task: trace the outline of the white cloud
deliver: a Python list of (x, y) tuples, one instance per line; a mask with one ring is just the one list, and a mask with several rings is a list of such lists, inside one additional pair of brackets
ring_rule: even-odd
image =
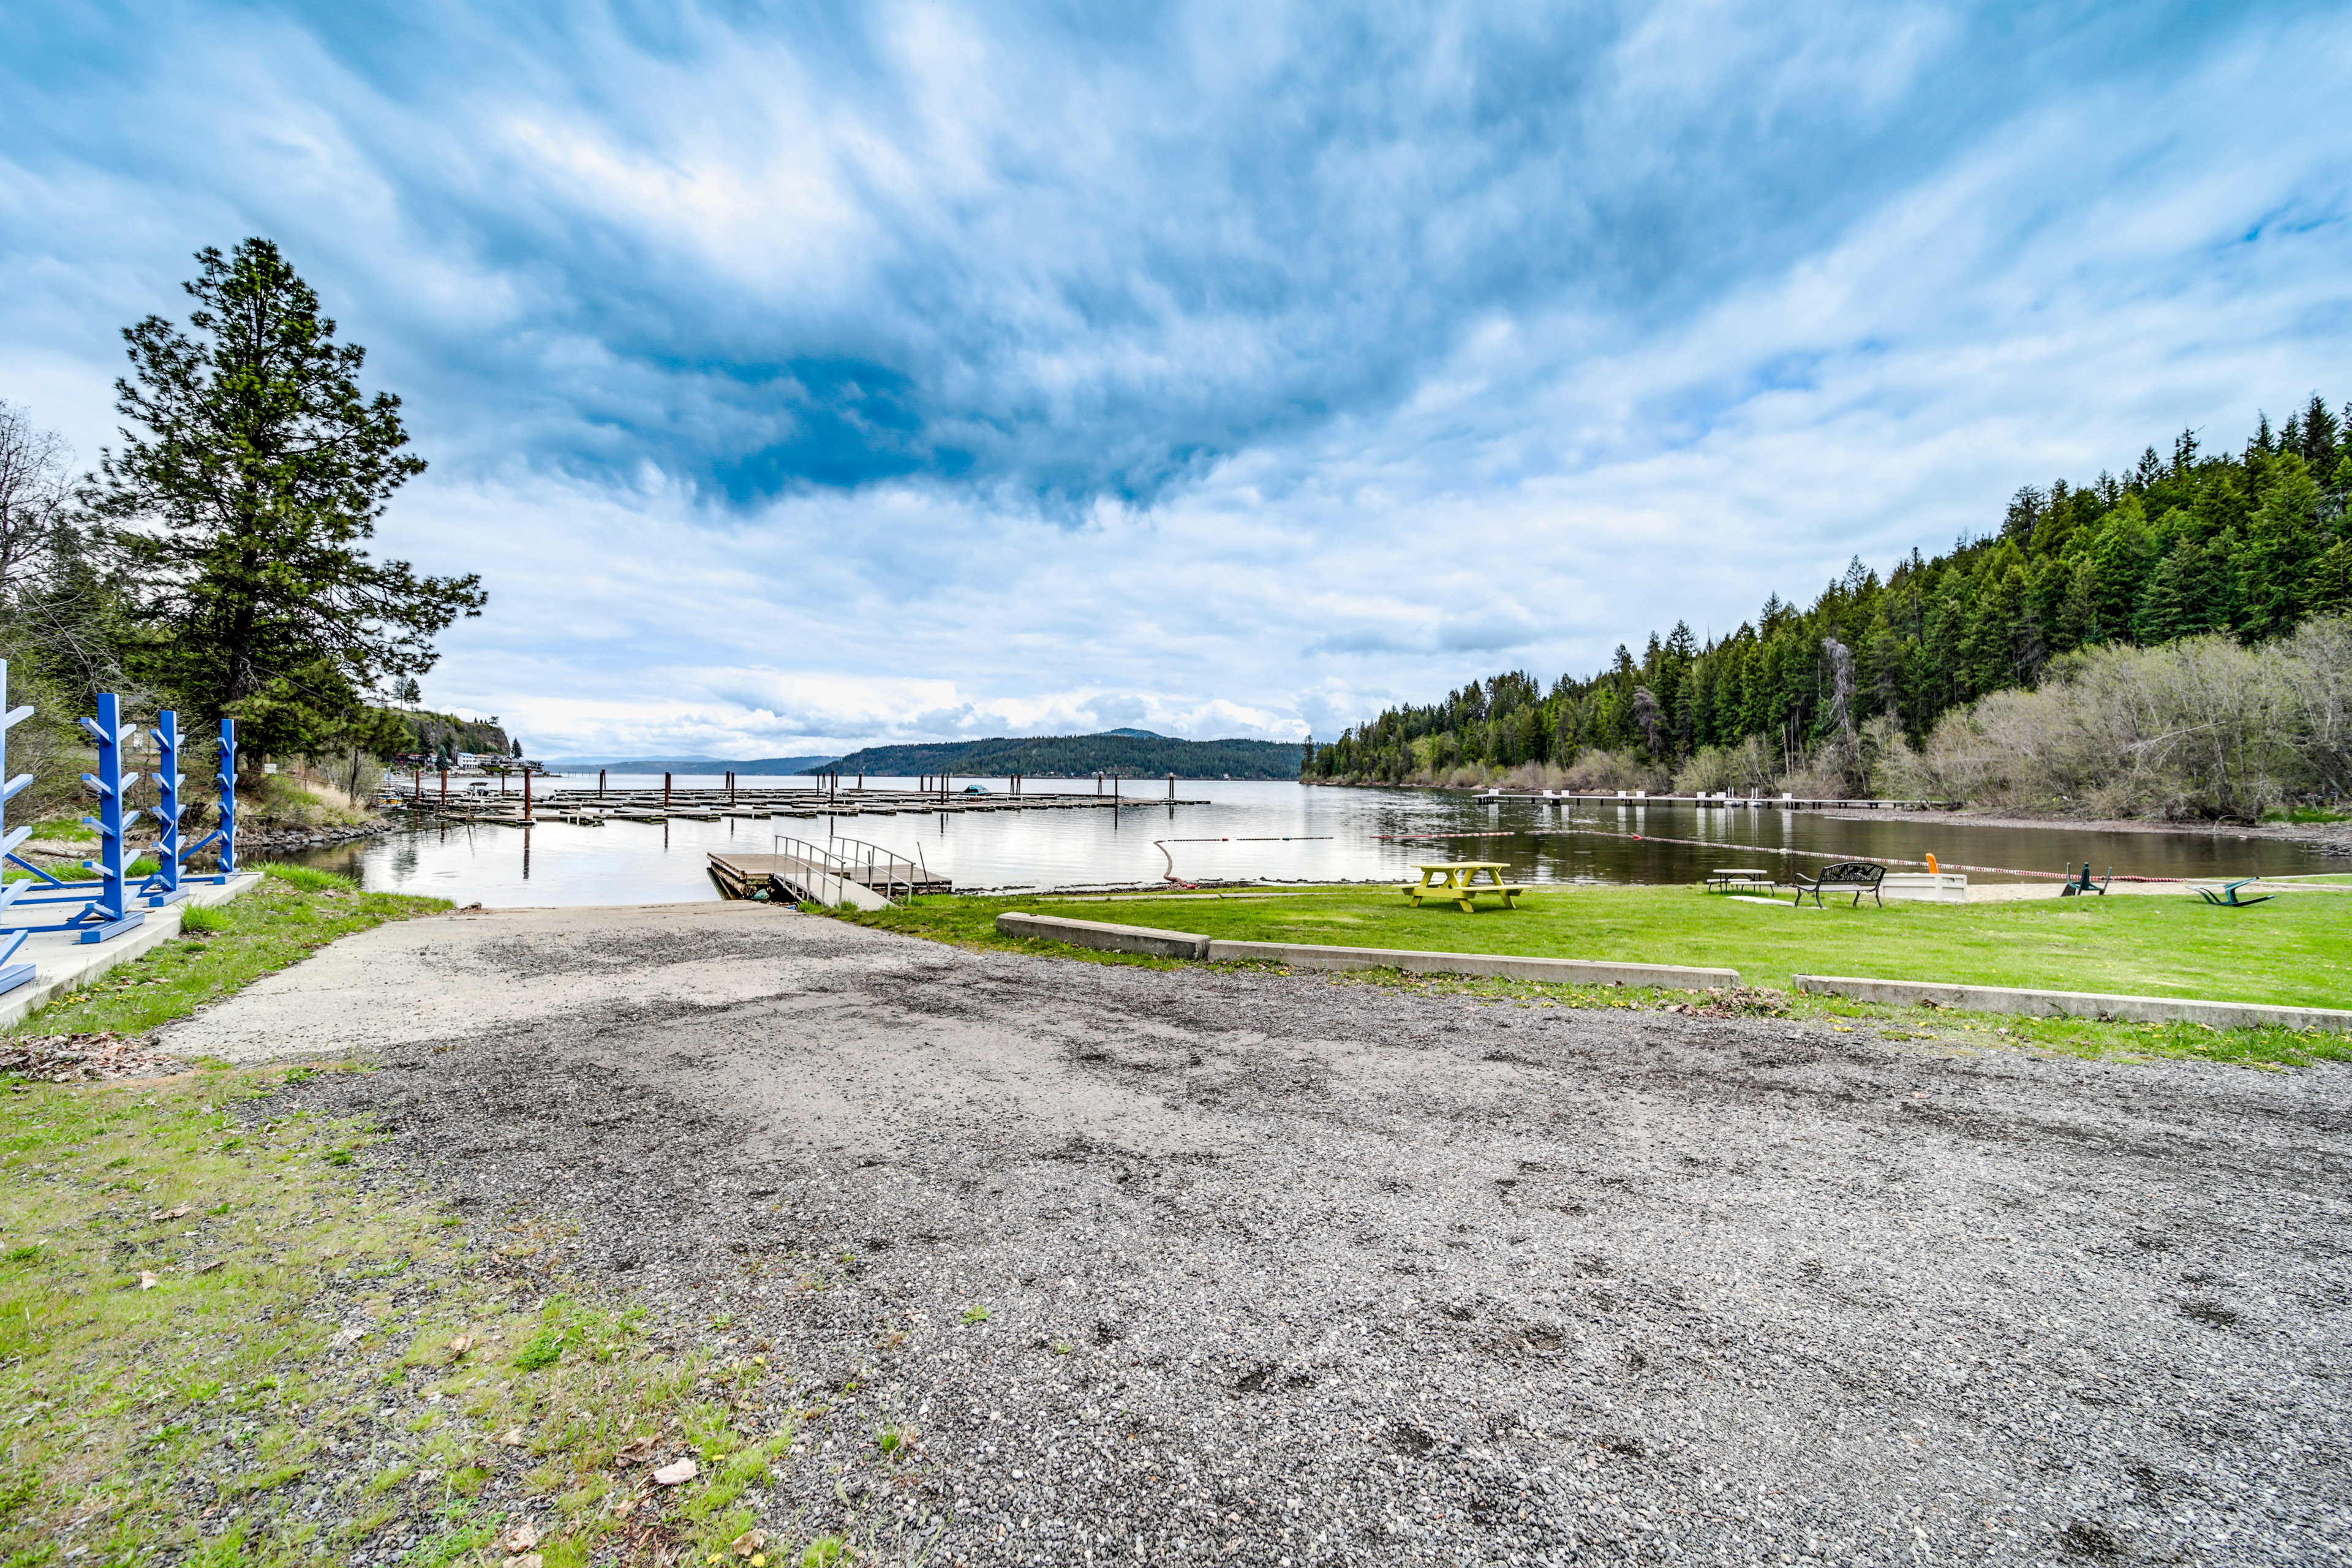
[(1427, 700), (1502, 663), (1580, 674), (1677, 619), (1721, 635), (1773, 591), (1807, 597), (1858, 552), (1875, 563), (1990, 524), (2017, 484), (2116, 467), (2185, 424), (2227, 442), (2352, 360), (2339, 278), (2352, 162), (2326, 137), (2352, 32), (2336, 13), (2176, 20), (2136, 54), (2099, 30), (1942, 6), (1800, 8), (1712, 3), (1518, 16), (1438, 11), (1357, 28), (1264, 6), (1101, 19), (1097, 30), (904, 5), (834, 33), (692, 18), (656, 45), (594, 19), (529, 27), (478, 11), (422, 12), (405, 47), (226, 10), (131, 48), (103, 83), (19, 65), (0, 98), (0, 333), (9, 395), (93, 453), (107, 437), (119, 325), (178, 300), (187, 250), (263, 230), (285, 241), (407, 411), (435, 470), (394, 506), (383, 544), (426, 570), (483, 572), (492, 611), (452, 631), (429, 697), (503, 718), (543, 752), (771, 754), (892, 740), (1136, 725), (1186, 735), (1326, 733), (1391, 700)]

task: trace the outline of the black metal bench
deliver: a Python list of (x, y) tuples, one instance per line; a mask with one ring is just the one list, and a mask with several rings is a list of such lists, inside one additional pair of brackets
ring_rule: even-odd
[(1830, 865), (1811, 879), (1799, 873), (1792, 877), (1791, 884), (1796, 889), (1795, 903), (1801, 905), (1803, 897), (1810, 892), (1815, 898), (1817, 908), (1822, 907), (1822, 895), (1824, 889), (1836, 890), (1853, 889), (1853, 906), (1858, 907), (1861, 892), (1872, 892), (1874, 903), (1883, 908), (1880, 887), (1886, 870), (1883, 865), (1864, 862), (1847, 862)]

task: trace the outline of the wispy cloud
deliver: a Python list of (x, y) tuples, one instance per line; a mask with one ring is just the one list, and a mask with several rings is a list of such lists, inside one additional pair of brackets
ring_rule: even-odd
[(407, 408), (433, 471), (394, 507), (385, 542), (430, 569), (485, 572), (492, 614), (455, 632), (430, 695), (504, 717), (549, 751), (777, 749), (1129, 722), (1186, 733), (1326, 731), (1391, 697), (1423, 700), (1500, 660), (1556, 675), (1680, 619), (1725, 632), (1770, 590), (1807, 594), (1856, 551), (1874, 560), (1986, 525), (2018, 482), (2095, 472), (2184, 424), (2223, 435), (2326, 382), (2352, 336), (2339, 282), (2352, 169), (2330, 135), (2352, 30), (2334, 9), (1719, 5), (1315, 13), (1234, 4), (1069, 16), (909, 5), (789, 12), (419, 6), (391, 14), (199, 4), (141, 17), (67, 5), (24, 17), (0, 75), (0, 387), (91, 454), (108, 437), (118, 326), (180, 301), (189, 250), (263, 232), (283, 242)]

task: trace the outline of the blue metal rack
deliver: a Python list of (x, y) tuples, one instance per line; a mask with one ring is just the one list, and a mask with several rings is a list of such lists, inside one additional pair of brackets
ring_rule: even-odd
[[(34, 963), (12, 962), (29, 936), (27, 931), (15, 931), (0, 935), (0, 994), (32, 981), (37, 970)], [(30, 826), (5, 828), (5, 804), (35, 781), (30, 773), (9, 778), (0, 787), (0, 864), (16, 859), (15, 851), (30, 834)], [(7, 731), (37, 711), (27, 705), (0, 713), (0, 776), (5, 776), (5, 739)], [(30, 882), (18, 880), (0, 885), (0, 915), (31, 889)], [(5, 705), (6, 663), (0, 659), (0, 705)]]
[[(220, 722), (216, 783), (218, 787), (219, 826), (198, 843), (181, 853), (182, 864), (211, 847), (216, 850), (217, 870), (203, 877), (182, 877), (182, 880), (225, 884), (238, 874), (236, 859), (236, 720), (224, 718)], [(176, 842), (176, 826), (171, 830)]]
[[(82, 783), (99, 797), (99, 816), (81, 819), (100, 836), (100, 858), (83, 863), (85, 868), (99, 872), (93, 893), (89, 882), (67, 882), (14, 854), (22, 835), (6, 843), (5, 859), (32, 873), (35, 881), (14, 884), (19, 890), (0, 908), (80, 904), (79, 912), (59, 922), (13, 928), (11, 933), (55, 931), (77, 932), (84, 944), (102, 942), (143, 924), (145, 913), (128, 910), (129, 890), (124, 872), (124, 833), (139, 813), (124, 805), (124, 792), (140, 775), (123, 773), (119, 697), (113, 692), (98, 693), (98, 718), (79, 721), (96, 748), (98, 773), (81, 774)], [(11, 724), (32, 710), (25, 710), (7, 717)]]
[(179, 741), (176, 711), (163, 710), (152, 734), (159, 748), (159, 769), (155, 775), (160, 798), (154, 814), (158, 821), (159, 836), (155, 855), (158, 869), (145, 879), (134, 892), (151, 908), (161, 908), (189, 896), (182, 885), (183, 858), (180, 821), (182, 807), (179, 793), (183, 780), (178, 769)]

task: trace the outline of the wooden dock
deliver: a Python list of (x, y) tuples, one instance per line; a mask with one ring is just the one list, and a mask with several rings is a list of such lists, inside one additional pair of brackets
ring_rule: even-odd
[(712, 851), (709, 853), (709, 873), (726, 898), (747, 900), (764, 888), (772, 897), (827, 903), (852, 902), (862, 908), (885, 908), (895, 899), (919, 894), (951, 892), (950, 879), (919, 870), (910, 875), (903, 862), (889, 870), (833, 857), (803, 853), (756, 854)]
[(1212, 804), (1206, 800), (1156, 794), (1078, 793), (1024, 789), (978, 795), (923, 791), (824, 787), (821, 785), (610, 791), (568, 786), (533, 796), (527, 810), (520, 791), (502, 795), (472, 793), (440, 795), (436, 780), (419, 791), (413, 777), (405, 789), (388, 778), (379, 796), (383, 805), (424, 817), (478, 824), (527, 826), (551, 820), (594, 825), (609, 822), (661, 823), (675, 818), (696, 821), (789, 819), (904, 815), (957, 816), (1013, 811), (1120, 809)]

